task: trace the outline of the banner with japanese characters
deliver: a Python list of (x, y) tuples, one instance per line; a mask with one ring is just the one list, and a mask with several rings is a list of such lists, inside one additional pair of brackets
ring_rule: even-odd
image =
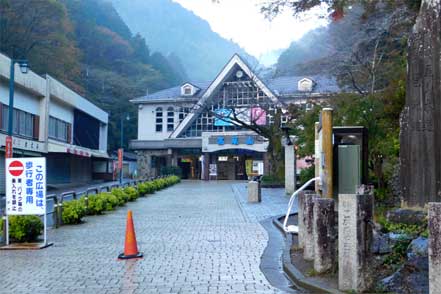
[(37, 158), (12, 158), (6, 159), (5, 165), (6, 181), (6, 215), (43, 215), (46, 211), (46, 158), (42, 157)]

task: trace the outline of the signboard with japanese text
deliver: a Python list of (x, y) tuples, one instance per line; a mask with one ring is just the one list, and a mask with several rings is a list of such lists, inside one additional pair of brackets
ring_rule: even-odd
[(233, 110), (229, 109), (221, 108), (223, 109), (219, 109), (215, 110), (215, 114), (214, 125), (217, 126), (233, 126), (233, 124), (231, 121), (230, 117), (232, 113), (232, 111)]
[(210, 164), (209, 167), (209, 176), (217, 176), (217, 164)]
[(266, 125), (267, 122), (266, 117), (266, 111), (263, 109), (259, 107), (254, 107), (252, 108), (251, 109), (251, 119), (254, 124), (259, 125)]
[(6, 136), (5, 143), (5, 158), (12, 158), (13, 156), (13, 141), (11, 136)]
[(264, 165), (263, 161), (253, 161), (252, 166), (252, 168), (253, 174), (262, 175), (263, 175), (264, 171)]
[(6, 159), (5, 165), (6, 183), (6, 215), (44, 215), (46, 212), (46, 160), (43, 156), (38, 158), (12, 158)]
[(120, 148), (118, 150), (118, 169), (121, 170), (123, 165), (123, 150), (124, 149)]

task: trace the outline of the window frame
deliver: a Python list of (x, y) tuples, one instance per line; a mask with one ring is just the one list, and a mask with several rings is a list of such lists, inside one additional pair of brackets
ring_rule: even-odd
[(155, 111), (155, 129), (156, 133), (160, 133), (163, 132), (164, 129), (163, 124), (163, 120), (164, 116), (163, 109), (162, 107), (157, 107)]

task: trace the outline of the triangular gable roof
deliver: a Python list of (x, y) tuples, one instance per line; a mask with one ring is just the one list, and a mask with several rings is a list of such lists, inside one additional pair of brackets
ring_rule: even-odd
[(196, 88), (201, 89), (193, 83), (191, 82), (185, 82), (181, 84), (181, 87), (183, 87), (187, 85), (190, 85)]
[(272, 92), (262, 81), (251, 69), (243, 59), (236, 53), (224, 67), (207, 89), (196, 105), (196, 111), (189, 114), (184, 119), (170, 136), (170, 138), (176, 138), (180, 136), (194, 121), (200, 114), (204, 110), (203, 106), (205, 105), (207, 101), (220, 87), (225, 80), (229, 77), (236, 65), (240, 67), (256, 84), (263, 92), (266, 96), (272, 100), (276, 104), (281, 104), (277, 98)]

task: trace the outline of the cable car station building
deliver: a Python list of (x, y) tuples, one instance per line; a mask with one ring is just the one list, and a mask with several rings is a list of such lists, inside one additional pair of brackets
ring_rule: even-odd
[(309, 102), (328, 98), (340, 91), (334, 79), (321, 76), (309, 77), (281, 77), (265, 80), (260, 78), (240, 56), (234, 55), (213, 81), (204, 83), (194, 82), (187, 82), (180, 86), (167, 89), (131, 100), (138, 108), (138, 139), (130, 141), (130, 149), (137, 151), (139, 175), (143, 177), (160, 175), (162, 168), (179, 166), (183, 173), (183, 178), (208, 180), (213, 177), (219, 180), (239, 180), (248, 178), (251, 168), (254, 173), (265, 174), (269, 168), (266, 151), (268, 144), (266, 140), (247, 128), (242, 127), (225, 119), (219, 119), (218, 113), (231, 108), (244, 109), (250, 117), (258, 113), (259, 119), (253, 123), (270, 124), (273, 118), (262, 109), (255, 107), (255, 101), (269, 101), (275, 105), (286, 105), (291, 103), (302, 104), (307, 108)]

